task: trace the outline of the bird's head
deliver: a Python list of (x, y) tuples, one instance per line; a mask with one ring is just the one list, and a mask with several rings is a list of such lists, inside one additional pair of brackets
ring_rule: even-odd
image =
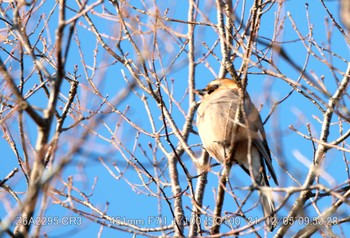
[(225, 89), (238, 89), (238, 85), (237, 84), (234, 80), (225, 78), (219, 78), (221, 79), (216, 79), (210, 82), (204, 89), (200, 89), (196, 90), (195, 91), (196, 94), (202, 97), (204, 97), (207, 95), (209, 95), (214, 92), (218, 90)]

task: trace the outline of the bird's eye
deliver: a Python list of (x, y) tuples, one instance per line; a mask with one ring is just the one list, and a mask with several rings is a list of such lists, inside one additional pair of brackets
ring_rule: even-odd
[(215, 84), (216, 85), (211, 85), (208, 89), (208, 94), (210, 94), (215, 91), (215, 90), (219, 88), (219, 85)]

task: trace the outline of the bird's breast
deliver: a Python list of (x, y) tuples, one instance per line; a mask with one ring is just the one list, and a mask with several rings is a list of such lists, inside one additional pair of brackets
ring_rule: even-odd
[(240, 141), (240, 133), (236, 133), (241, 129), (235, 125), (235, 121), (238, 102), (238, 95), (229, 94), (217, 95), (209, 95), (209, 97), (201, 103), (198, 109), (197, 121), (198, 131), (204, 146), (211, 156), (216, 158), (220, 161), (224, 161), (225, 154), (229, 148), (236, 141)]

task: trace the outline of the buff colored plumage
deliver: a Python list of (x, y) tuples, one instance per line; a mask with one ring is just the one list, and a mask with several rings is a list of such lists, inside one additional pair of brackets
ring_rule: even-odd
[[(207, 85), (207, 87), (201, 90), (196, 91), (203, 99), (198, 108), (197, 121), (198, 131), (204, 147), (210, 155), (215, 158), (218, 162), (223, 163), (228, 159), (234, 164), (239, 164), (254, 180), (259, 186), (269, 186), (269, 183), (266, 172), (266, 166), (276, 184), (278, 184), (275, 172), (272, 166), (272, 162), (269, 148), (266, 140), (266, 136), (262, 122), (258, 111), (251, 101), (248, 94), (245, 93), (243, 106), (244, 110), (238, 123), (236, 121), (236, 113), (239, 106), (239, 99), (238, 86), (233, 80), (227, 79), (216, 79)], [(272, 231), (277, 226), (277, 220), (273, 198), (271, 193), (266, 191), (259, 191), (260, 198), (265, 216), (269, 216), (266, 222), (268, 230)], [(229, 151), (233, 151), (231, 158), (227, 158)], [(249, 156), (251, 159), (251, 168), (249, 164)], [(253, 178), (250, 172), (253, 171)]]

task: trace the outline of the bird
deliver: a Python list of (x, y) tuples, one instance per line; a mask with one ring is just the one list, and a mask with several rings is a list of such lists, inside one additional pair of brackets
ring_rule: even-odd
[[(199, 95), (201, 100), (197, 110), (197, 123), (198, 133), (201, 139), (204, 149), (221, 164), (227, 164), (231, 166), (237, 164), (250, 176), (257, 185), (262, 186), (270, 186), (266, 171), (266, 166), (276, 185), (278, 185), (276, 174), (272, 165), (271, 155), (263, 125), (260, 115), (257, 109), (251, 101), (247, 91), (242, 98), (239, 93), (240, 87), (234, 80), (226, 78), (220, 78), (212, 81), (203, 89), (195, 90), (195, 93)], [(268, 218), (265, 220), (268, 231), (272, 231), (277, 225), (277, 218), (274, 201), (270, 190), (258, 190), (264, 216)], [(236, 115), (239, 108), (242, 108), (240, 117)], [(239, 103), (243, 97), (243, 104)]]

